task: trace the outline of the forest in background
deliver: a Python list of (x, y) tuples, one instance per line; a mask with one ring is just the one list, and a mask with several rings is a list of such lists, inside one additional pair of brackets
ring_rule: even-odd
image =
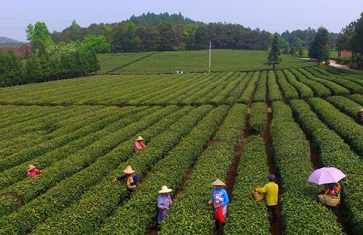
[[(176, 14), (161, 13), (163, 14), (146, 13), (139, 16), (133, 16), (129, 19), (118, 23), (108, 24), (92, 24), (88, 27), (81, 27), (75, 21), (67, 28), (60, 32), (54, 32), (50, 35), (55, 43), (81, 41), (88, 36), (92, 35), (97, 36), (103, 36), (110, 44), (109, 50), (104, 52), (125, 52), (158, 51), (193, 50), (201, 50), (209, 48), (209, 41), (212, 41), (213, 48), (218, 49), (268, 50), (274, 34), (258, 28), (252, 29), (239, 24), (221, 23), (208, 23), (198, 22), (184, 16), (180, 13)], [(309, 28), (304, 30), (285, 31), (281, 35), (280, 42), (282, 50), (288, 52), (291, 46), (294, 46), (297, 41), (301, 39), (302, 47), (308, 48), (316, 34), (316, 30)], [(330, 32), (330, 41), (332, 49), (335, 45), (335, 38), (337, 34)]]

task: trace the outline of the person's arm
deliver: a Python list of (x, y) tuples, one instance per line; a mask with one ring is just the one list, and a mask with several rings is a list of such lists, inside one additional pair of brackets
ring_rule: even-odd
[(267, 185), (263, 186), (265, 187), (260, 188), (256, 188), (255, 190), (260, 193), (266, 193), (267, 191)]
[(228, 204), (229, 204), (229, 198), (227, 192), (225, 191), (223, 195), (224, 201), (221, 205), (222, 207)]
[(214, 190), (212, 194), (212, 195), (209, 201), (208, 200), (208, 204), (212, 204), (213, 203), (214, 195)]
[(36, 174), (38, 174), (36, 175), (41, 174), (41, 170), (37, 169), (36, 170)]
[(116, 178), (117, 181), (121, 181), (126, 179), (126, 175), (117, 177)]

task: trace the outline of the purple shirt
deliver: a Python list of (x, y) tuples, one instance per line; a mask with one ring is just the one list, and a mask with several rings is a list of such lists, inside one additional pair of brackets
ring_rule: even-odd
[(166, 196), (159, 194), (157, 199), (158, 215), (158, 223), (161, 224), (162, 220), (166, 218), (168, 211), (169, 210), (164, 210), (164, 207), (168, 207), (170, 211), (172, 200), (168, 193)]

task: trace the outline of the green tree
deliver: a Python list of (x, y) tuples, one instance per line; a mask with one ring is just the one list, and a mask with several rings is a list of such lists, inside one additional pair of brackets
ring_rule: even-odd
[(166, 22), (164, 23), (163, 23), (158, 26), (159, 36), (159, 46), (158, 50), (163, 51), (170, 51), (174, 50), (175, 40), (176, 42), (176, 36), (174, 32), (173, 27), (171, 23)]
[(5, 70), (5, 57), (4, 53), (2, 49), (0, 49), (0, 85), (4, 84), (5, 82), (5, 76), (4, 78)]
[(318, 65), (322, 62), (324, 62), (329, 65), (330, 51), (330, 46), (329, 33), (326, 28), (320, 27), (318, 30), (316, 35), (310, 46), (309, 51), (309, 57), (315, 59)]
[(280, 55), (281, 55), (279, 43), (279, 36), (276, 34), (275, 34), (272, 42), (271, 47), (268, 54), (268, 60), (267, 64), (270, 65), (272, 65), (274, 70), (275, 70), (277, 63), (278, 65), (281, 61)]
[(88, 64), (88, 68), (87, 73), (92, 73), (98, 71), (100, 69), (100, 65), (97, 57), (95, 53), (94, 52), (90, 52), (86, 54), (86, 59)]
[(194, 48), (192, 49), (200, 50), (207, 49), (209, 45), (210, 39), (208, 33), (207, 27), (205, 26), (199, 26), (195, 32), (194, 37)]
[(51, 80), (59, 78), (61, 74), (60, 73), (60, 63), (59, 59), (55, 56), (51, 56), (50, 58), (49, 56), (49, 68), (48, 66), (49, 72), (49, 80)]
[(5, 82), (6, 83), (15, 84), (19, 84), (23, 79), (23, 74), (24, 70), (22, 61), (21, 60), (16, 54), (13, 49), (11, 49), (5, 54), (4, 59), (4, 65), (3, 72), (4, 70), (3, 78)]
[(122, 46), (123, 52), (134, 52), (141, 51), (142, 49), (142, 42), (140, 38), (137, 34), (137, 28), (135, 24), (131, 21), (129, 21), (126, 25), (122, 33), (123, 39), (123, 44)]
[(44, 78), (44, 81), (47, 81), (52, 75), (51, 61), (49, 56), (47, 55), (41, 55), (39, 59), (40, 64), (42, 73), (42, 77)]
[(359, 20), (358, 19), (354, 26), (354, 34), (351, 39), (349, 43), (351, 48), (353, 52), (353, 61), (356, 67), (360, 67), (363, 68), (363, 14), (362, 12), (361, 17)]
[(110, 43), (106, 40), (105, 36), (101, 35), (96, 36), (94, 35), (89, 35), (85, 37), (81, 44), (82, 49), (88, 51), (92, 51), (96, 53), (109, 53), (111, 48), (111, 47)]
[(195, 37), (195, 33), (199, 27), (198, 24), (188, 24), (190, 25), (186, 25), (184, 29), (184, 40), (186, 45), (186, 49), (189, 50), (193, 49), (195, 47), (195, 43), (194, 39)]
[(156, 27), (152, 26), (148, 26), (142, 25), (138, 27), (138, 29), (137, 33), (141, 40), (143, 45), (143, 49), (146, 51), (157, 51), (157, 50), (159, 46), (159, 33)]
[(34, 56), (26, 60), (25, 73), (25, 78), (27, 82), (35, 82), (39, 80), (43, 77), (42, 68), (40, 61), (37, 57)]
[(302, 57), (303, 55), (303, 51), (302, 40), (298, 38), (297, 38), (294, 43), (290, 48), (289, 54), (293, 56), (295, 56)]
[(294, 46), (296, 49), (296, 51), (299, 57), (302, 57), (303, 55), (303, 43), (301, 39), (299, 38), (297, 38), (295, 43)]
[(297, 53), (296, 48), (294, 45), (290, 47), (290, 49), (289, 54), (293, 56), (296, 56)]
[(288, 41), (287, 41), (283, 38), (279, 36), (278, 35), (278, 40), (279, 46), (282, 51), (283, 54), (288, 54), (289, 52), (289, 45)]
[(32, 48), (33, 51), (36, 52), (38, 51), (40, 54), (44, 54), (46, 51), (46, 47), (53, 44), (53, 42), (49, 31), (46, 24), (43, 22), (36, 22), (35, 25), (29, 24), (26, 30), (27, 35), (27, 39), (30, 41)]
[(70, 42), (71, 41), (83, 40), (82, 39), (82, 29), (78, 23), (74, 20), (73, 20), (71, 24), (71, 26), (66, 29), (65, 28), (65, 33), (66, 41)]

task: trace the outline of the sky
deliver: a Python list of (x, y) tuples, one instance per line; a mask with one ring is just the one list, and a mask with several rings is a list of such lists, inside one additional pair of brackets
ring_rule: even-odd
[(263, 29), (272, 32), (282, 32), (286, 30), (305, 29), (309, 27), (316, 28), (323, 26), (333, 32), (338, 32), (349, 23), (359, 18), (363, 8), (363, 0), (248, 0), (184, 0), (178, 1), (166, 0), (44, 0), (0, 0), (0, 35), (22, 41), (26, 41), (26, 35), (25, 30), (28, 24), (33, 24), (38, 21), (46, 22), (50, 31), (60, 31), (69, 26), (74, 19), (81, 27), (86, 27), (92, 23), (113, 23), (128, 19), (131, 16), (149, 12), (158, 13), (181, 13), (185, 16), (197, 21), (201, 21), (206, 23), (215, 22), (237, 23), (246, 27)]

